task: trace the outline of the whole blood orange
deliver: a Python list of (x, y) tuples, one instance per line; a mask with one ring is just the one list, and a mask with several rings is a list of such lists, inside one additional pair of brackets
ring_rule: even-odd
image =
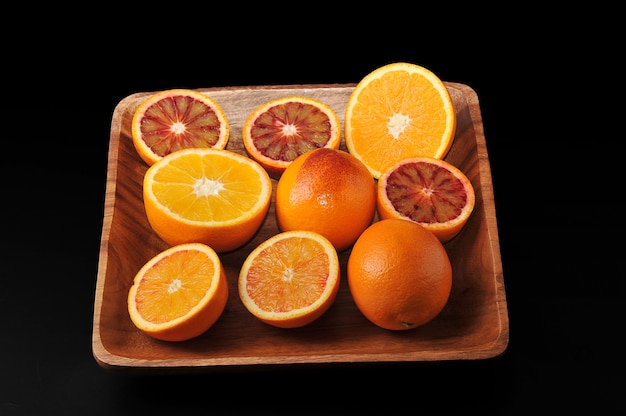
[(318, 100), (302, 96), (288, 96), (272, 100), (260, 106), (247, 117), (242, 130), (242, 137), (245, 148), (248, 154), (265, 168), (272, 177), (279, 177), (287, 166), (298, 156), (310, 150), (324, 147), (338, 149), (340, 145), (341, 129), (340, 121), (334, 110), (328, 105)]
[(241, 267), (238, 283), (240, 299), (249, 312), (263, 322), (281, 328), (293, 328), (305, 326), (322, 316), (333, 304), (339, 290), (340, 272), (338, 255), (331, 242), (318, 233), (297, 230), (279, 233), (261, 243), (248, 256)]
[(275, 212), (279, 228), (284, 231), (297, 230), (305, 230), (317, 232), (328, 238), (338, 251), (346, 249), (354, 243), (362, 231), (370, 225), (376, 211), (376, 183), (367, 168), (357, 159), (345, 151), (326, 148), (320, 148), (305, 153), (297, 158), (287, 167), (278, 181), (276, 191)]
[(416, 328), (433, 320), (444, 308), (448, 301), (452, 285), (452, 267), (446, 251), (441, 242), (429, 231), (417, 223), (403, 219), (386, 219), (374, 223), (363, 232), (353, 246), (347, 264), (347, 279), (350, 292), (357, 307), (366, 318), (379, 327), (391, 330), (407, 330)]
[(172, 89), (155, 93), (143, 101), (134, 112), (131, 127), (131, 133), (133, 144), (139, 155), (148, 165), (152, 165), (166, 155), (175, 151), (192, 147), (224, 149), (229, 139), (230, 127), (225, 113), (219, 104), (208, 96), (196, 90), (180, 89)]
[(417, 157), (400, 161), (385, 172), (378, 181), (377, 196), (377, 209), (380, 218), (402, 218), (411, 220), (420, 224), (435, 234), (442, 243), (446, 243), (456, 236), (463, 228), (472, 214), (475, 204), (475, 191), (468, 177), (459, 169), (446, 161), (434, 158), (424, 157)]

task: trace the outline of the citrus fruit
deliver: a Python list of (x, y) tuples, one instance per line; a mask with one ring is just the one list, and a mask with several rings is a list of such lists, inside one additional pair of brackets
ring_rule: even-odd
[(452, 285), (452, 270), (450, 261), (446, 251), (441, 242), (428, 230), (415, 222), (403, 219), (386, 219), (374, 223), (364, 231), (354, 245), (348, 259), (347, 268), (347, 279), (350, 292), (357, 307), (366, 318), (374, 324), (385, 329), (402, 331), (416, 328), (431, 321), (443, 310), (449, 298)]
[(344, 120), (345, 140), (348, 151), (364, 163), (376, 179), (392, 165), (403, 159), (416, 156), (444, 157), (451, 147), (456, 129), (456, 115), (451, 97), (444, 83), (431, 71), (421, 66), (403, 62), (398, 62), (379, 67), (365, 76), (357, 85), (349, 97)]
[(157, 254), (140, 269), (135, 276), (127, 298), (128, 309), (131, 320), (138, 329), (154, 338), (167, 341), (184, 341), (195, 337), (205, 332), (216, 322), (223, 312), (228, 299), (228, 284), (223, 266), (216, 252), (205, 244), (191, 243), (171, 247)]
[(274, 177), (280, 176), (284, 170), (295, 158), (304, 153), (311, 150), (324, 147), (338, 149), (341, 141), (341, 126), (338, 116), (332, 108), (323, 102), (315, 99), (302, 96), (288, 96), (272, 100), (260, 106), (248, 116), (244, 124), (242, 132), (243, 142), (246, 150), (251, 157), (263, 166)]
[(147, 169), (143, 183), (143, 197), (146, 214), (151, 227), (164, 241), (171, 245), (193, 242), (205, 243), (218, 252), (230, 251), (243, 245), (253, 236), (261, 225), (269, 208), (272, 190), (272, 184), (269, 175), (258, 163), (243, 155), (225, 149), (191, 148), (177, 151), (166, 156)]
[(376, 183), (365, 166), (357, 159), (345, 151), (326, 148), (319, 148), (305, 153), (297, 158), (287, 167), (278, 181), (276, 189), (275, 214), (279, 228), (283, 231), (298, 230), (307, 230), (317, 232), (329, 239), (338, 251), (346, 249), (354, 243), (362, 231), (370, 225), (376, 212)]
[(217, 102), (206, 95), (195, 90), (179, 89), (173, 89), (155, 93), (142, 102), (135, 111), (132, 119), (131, 132), (132, 141), (138, 154), (147, 164), (151, 165), (164, 156), (177, 150), (193, 147), (224, 149), (228, 141), (230, 128), (227, 118), (223, 110)]
[(380, 218), (402, 218), (411, 220), (420, 224), (435, 234), (442, 243), (446, 243), (456, 236), (463, 228), (472, 214), (475, 204), (475, 193), (471, 182), (461, 170), (444, 160), (426, 157), (416, 157), (401, 161), (388, 169), (379, 179), (377, 191), (377, 210)]
[(322, 235), (308, 231), (289, 231), (276, 234), (258, 245), (248, 256), (241, 267), (238, 283), (238, 289), (241, 301), (251, 314), (267, 324), (282, 328), (293, 328), (305, 326), (322, 316), (333, 304), (339, 289), (340, 271), (338, 256), (334, 246)]

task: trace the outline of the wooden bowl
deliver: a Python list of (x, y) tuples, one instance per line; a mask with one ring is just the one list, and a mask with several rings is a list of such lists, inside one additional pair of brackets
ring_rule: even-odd
[[(394, 332), (375, 327), (357, 309), (348, 290), (345, 271), (349, 250), (340, 253), (342, 279), (339, 293), (333, 306), (324, 316), (306, 327), (288, 330), (272, 327), (260, 322), (245, 309), (238, 297), (237, 280), (240, 267), (251, 250), (261, 242), (278, 232), (273, 203), (261, 228), (251, 241), (238, 250), (220, 255), (228, 276), (230, 293), (224, 313), (213, 327), (195, 339), (177, 343), (161, 342), (148, 337), (135, 328), (128, 315), (126, 300), (134, 275), (147, 260), (168, 247), (152, 230), (147, 221), (142, 202), (142, 181), (147, 165), (139, 158), (132, 144), (130, 126), (133, 114), (138, 105), (153, 92), (135, 93), (120, 101), (113, 113), (110, 136), (106, 193), (93, 318), (92, 348), (95, 359), (104, 368), (122, 370), (189, 370), (246, 369), (273, 365), (435, 361), (488, 359), (502, 354), (509, 343), (508, 317), (490, 167), (477, 95), (470, 87), (457, 83), (446, 83), (454, 102), (457, 113), (457, 130), (453, 145), (446, 159), (458, 167), (469, 177), (476, 191), (476, 205), (471, 218), (462, 232), (445, 246), (453, 266), (453, 287), (447, 306), (432, 322), (413, 330)], [(302, 95), (318, 99), (328, 104), (337, 112), (342, 124), (347, 101), (356, 84), (332, 84), (212, 88), (198, 89), (221, 104), (232, 127), (227, 149), (244, 154), (241, 132), (245, 119), (258, 106), (273, 99), (289, 95)], [(343, 139), (341, 149), (347, 150)]]

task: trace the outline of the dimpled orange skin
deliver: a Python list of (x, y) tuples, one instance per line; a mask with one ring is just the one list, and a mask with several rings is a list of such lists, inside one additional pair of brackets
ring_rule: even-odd
[(446, 251), (441, 242), (429, 231), (417, 223), (403, 219), (387, 219), (376, 222), (363, 232), (352, 248), (347, 265), (347, 281), (353, 300), (363, 315), (374, 324), (384, 329), (401, 331), (417, 328), (433, 320), (443, 309), (448, 301), (452, 286), (452, 267)]
[(277, 222), (282, 231), (303, 230), (318, 232), (330, 240), (338, 251), (342, 251), (350, 247), (364, 230), (371, 224), (375, 214), (377, 193), (375, 180), (365, 165), (347, 152), (335, 149), (319, 148), (308, 152), (295, 159), (284, 171), (277, 184), (275, 205)]

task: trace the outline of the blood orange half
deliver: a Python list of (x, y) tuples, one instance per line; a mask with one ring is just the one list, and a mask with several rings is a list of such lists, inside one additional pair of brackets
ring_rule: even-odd
[(132, 121), (131, 131), (133, 143), (140, 157), (150, 166), (165, 156), (177, 150), (189, 148), (205, 148), (224, 149), (228, 141), (230, 128), (227, 118), (223, 110), (217, 102), (199, 91), (183, 89), (173, 89), (155, 93), (142, 102), (135, 111)]
[(318, 148), (329, 148), (338, 149), (341, 141), (341, 126), (338, 116), (330, 106), (318, 100), (302, 96), (288, 96), (272, 100), (260, 106), (248, 116), (244, 124), (242, 134), (244, 146), (250, 157), (263, 166), (271, 176), (277, 178), (293, 160), (305, 152)]
[(340, 279), (340, 268), (338, 255), (332, 243), (320, 234), (310, 231), (297, 230), (279, 233), (262, 242), (248, 255), (241, 268), (238, 283), (240, 299), (248, 311), (264, 323), (282, 328), (294, 328), (308, 325), (323, 315), (333, 304), (338, 292)]
[(402, 218), (411, 220), (418, 223), (434, 233), (442, 243), (448, 242), (458, 234), (468, 221), (475, 206), (475, 191), (470, 181), (464, 173), (452, 164), (443, 160), (429, 157), (416, 157), (400, 161), (383, 173), (378, 182), (377, 197), (377, 208), (380, 219), (393, 218)]

